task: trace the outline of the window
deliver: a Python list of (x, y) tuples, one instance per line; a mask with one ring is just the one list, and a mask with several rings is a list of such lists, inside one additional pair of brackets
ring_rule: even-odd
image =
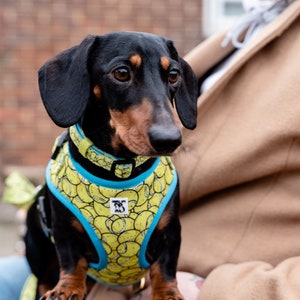
[(216, 32), (229, 27), (235, 22), (240, 15), (244, 13), (243, 5), (242, 4), (242, 0), (203, 0), (203, 32), (205, 37), (206, 37)]

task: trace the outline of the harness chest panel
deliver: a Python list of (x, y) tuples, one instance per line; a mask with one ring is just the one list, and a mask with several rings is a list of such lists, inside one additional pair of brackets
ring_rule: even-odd
[(140, 280), (145, 274), (150, 266), (146, 258), (147, 245), (154, 230), (177, 185), (177, 174), (169, 157), (158, 158), (149, 170), (135, 178), (119, 182), (108, 181), (94, 176), (81, 167), (77, 162), (73, 160), (69, 152), (67, 141), (62, 147), (56, 158), (49, 162), (47, 170), (47, 183), (51, 191), (80, 221), (88, 234), (96, 249), (99, 259), (98, 263), (90, 263), (88, 274), (96, 280), (112, 285), (132, 284)]

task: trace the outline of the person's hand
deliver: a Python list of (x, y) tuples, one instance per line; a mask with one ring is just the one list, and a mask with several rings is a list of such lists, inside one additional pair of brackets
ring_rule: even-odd
[[(185, 272), (177, 272), (177, 275), (178, 287), (185, 299), (192, 300), (196, 300), (200, 292), (200, 289), (203, 284), (204, 280), (200, 277), (194, 274)], [(149, 285), (147, 288), (130, 298), (130, 300), (151, 300), (151, 288)]]

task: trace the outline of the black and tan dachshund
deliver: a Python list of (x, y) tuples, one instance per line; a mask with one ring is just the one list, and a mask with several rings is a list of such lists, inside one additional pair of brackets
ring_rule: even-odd
[(101, 36), (89, 36), (80, 44), (60, 53), (46, 62), (39, 71), (39, 86), (42, 100), (50, 117), (57, 125), (68, 129), (56, 142), (46, 173), (46, 185), (28, 212), (26, 241), (26, 254), (32, 270), (38, 279), (37, 297), (43, 299), (82, 300), (88, 292), (90, 281), (98, 281), (113, 286), (137, 284), (149, 271), (152, 289), (152, 299), (184, 299), (178, 290), (175, 276), (180, 245), (179, 194), (177, 174), (169, 157), (181, 143), (180, 121), (187, 129), (193, 129), (196, 125), (197, 103), (197, 80), (189, 65), (179, 56), (171, 41), (153, 34), (133, 32), (115, 32)]

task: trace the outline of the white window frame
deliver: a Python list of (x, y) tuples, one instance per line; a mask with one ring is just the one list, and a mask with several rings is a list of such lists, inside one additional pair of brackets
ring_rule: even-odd
[[(242, 7), (242, 0), (203, 0), (203, 10), (202, 23), (203, 33), (205, 37), (209, 36), (214, 33), (230, 27), (243, 12)], [(226, 4), (237, 5), (238, 11), (230, 14), (226, 10)]]

